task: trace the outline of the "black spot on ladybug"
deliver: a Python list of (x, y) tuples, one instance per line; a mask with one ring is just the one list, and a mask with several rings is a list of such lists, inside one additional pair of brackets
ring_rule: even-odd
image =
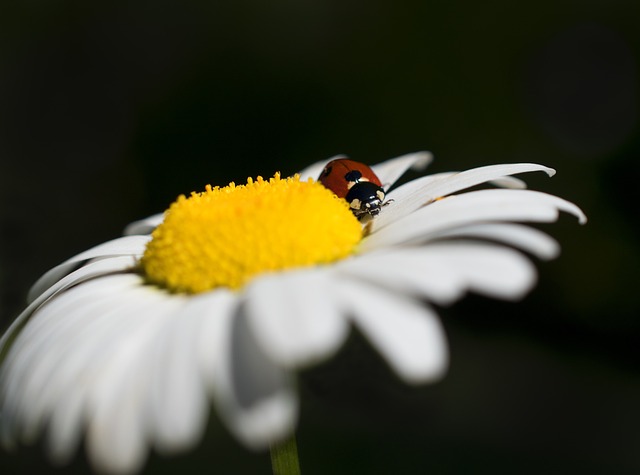
[(348, 182), (359, 182), (362, 177), (362, 173), (358, 170), (350, 170), (349, 172), (344, 175), (345, 179)]
[(329, 165), (325, 167), (322, 173), (322, 177), (326, 177), (330, 175), (332, 171), (332, 167), (333, 166)]

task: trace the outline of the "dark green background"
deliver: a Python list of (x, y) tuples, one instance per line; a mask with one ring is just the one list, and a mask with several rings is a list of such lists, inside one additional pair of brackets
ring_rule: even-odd
[[(414, 150), (431, 150), (437, 156), (431, 171), (459, 170), (494, 163), (531, 161), (557, 168), (557, 177), (530, 176), (532, 187), (563, 196), (582, 206), (591, 221), (583, 228), (566, 216), (557, 225), (543, 226), (561, 241), (564, 253), (557, 261), (540, 263), (541, 283), (522, 303), (510, 304), (474, 297), (440, 312), (451, 344), (452, 367), (440, 384), (415, 388), (400, 383), (357, 334), (336, 359), (301, 376), (302, 412), (298, 435), (303, 474), (470, 474), (639, 473), (640, 467), (639, 230), (637, 215), (639, 199), (638, 59), (640, 54), (640, 12), (635, 1), (371, 1), (367, 2), (291, 0), (104, 2), (38, 0), (0, 3), (0, 327), (4, 327), (21, 309), (28, 286), (44, 271), (75, 253), (117, 236), (128, 222), (162, 210), (180, 193), (280, 170), (287, 175), (312, 162), (341, 152), (370, 164)], [(150, 459), (148, 473), (269, 473), (268, 454), (252, 454), (236, 444), (214, 418), (202, 446), (181, 457)], [(0, 456), (0, 472), (10, 474), (46, 467), (40, 447)], [(82, 473), (88, 469), (81, 455), (72, 466), (55, 473)]]

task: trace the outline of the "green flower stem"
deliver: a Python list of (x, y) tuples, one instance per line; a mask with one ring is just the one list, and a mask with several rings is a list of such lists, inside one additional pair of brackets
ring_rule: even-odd
[(301, 473), (299, 464), (295, 434), (292, 434), (289, 438), (277, 444), (271, 446), (270, 450), (273, 475), (300, 475)]

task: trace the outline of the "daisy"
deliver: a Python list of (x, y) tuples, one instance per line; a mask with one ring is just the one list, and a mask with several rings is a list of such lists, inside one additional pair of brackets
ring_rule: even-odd
[[(167, 212), (129, 225), (123, 237), (87, 250), (45, 273), (30, 290), (27, 307), (0, 339), (0, 437), (5, 447), (34, 442), (46, 431), (47, 450), (55, 462), (69, 461), (84, 438), (89, 461), (100, 471), (129, 474), (141, 469), (150, 447), (165, 455), (196, 445), (204, 431), (211, 400), (230, 432), (249, 448), (263, 448), (292, 434), (299, 406), (294, 385), (295, 370), (329, 358), (342, 346), (352, 326), (362, 333), (402, 380), (414, 384), (438, 380), (447, 368), (448, 348), (441, 324), (431, 304), (449, 305), (470, 291), (503, 299), (518, 299), (533, 287), (537, 274), (527, 255), (549, 260), (560, 252), (555, 239), (520, 222), (555, 222), (561, 210), (587, 221), (580, 208), (558, 197), (525, 189), (524, 182), (510, 175), (538, 171), (553, 175), (554, 170), (537, 164), (492, 165), (459, 173), (441, 173), (416, 179), (388, 192), (379, 215), (363, 224), (350, 211), (349, 204), (315, 181), (326, 162), (321, 162), (291, 178), (251, 179), (243, 186), (207, 187), (204, 192), (180, 197)], [(372, 166), (386, 191), (408, 168), (423, 168), (432, 160), (429, 153), (414, 153)], [(457, 193), (489, 182), (500, 187)]]

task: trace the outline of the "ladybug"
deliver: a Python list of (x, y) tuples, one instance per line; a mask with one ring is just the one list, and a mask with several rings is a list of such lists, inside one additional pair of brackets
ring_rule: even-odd
[(338, 197), (343, 198), (349, 203), (351, 210), (356, 217), (360, 219), (377, 216), (382, 208), (389, 202), (384, 202), (385, 192), (379, 179), (370, 167), (362, 163), (347, 159), (336, 159), (331, 161), (326, 165), (318, 179), (321, 184), (335, 193)]

